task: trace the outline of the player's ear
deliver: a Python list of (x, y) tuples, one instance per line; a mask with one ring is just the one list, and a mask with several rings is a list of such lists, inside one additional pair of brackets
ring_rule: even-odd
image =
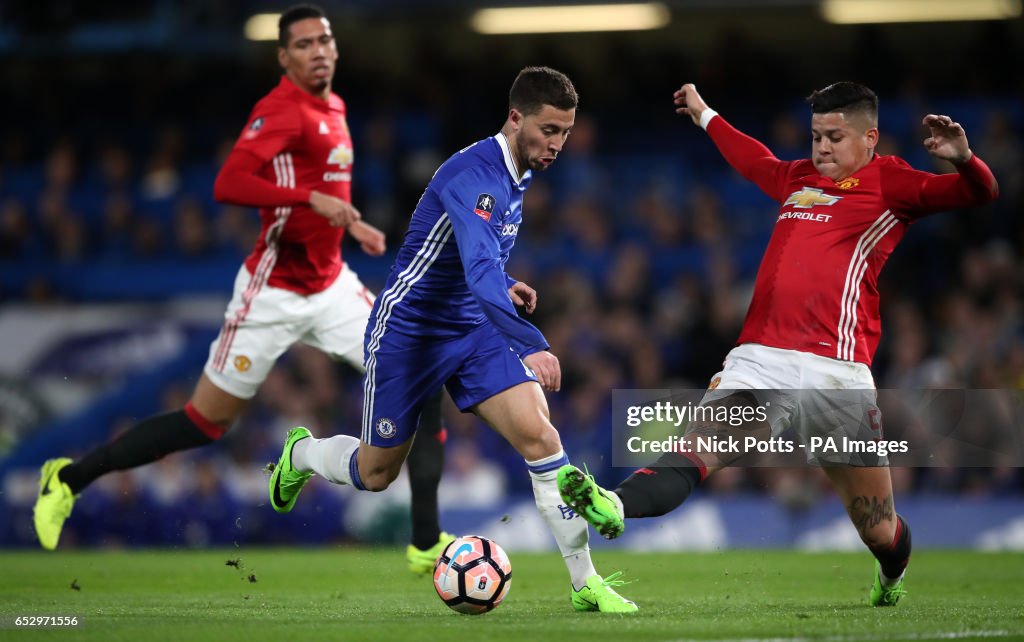
[(277, 56), (278, 62), (281, 68), (287, 68), (287, 48), (280, 46), (277, 49)]
[(510, 108), (508, 120), (512, 125), (513, 133), (518, 132), (522, 127), (525, 116), (517, 108)]
[(878, 143), (880, 134), (878, 129), (874, 127), (868, 129), (865, 133), (865, 138), (866, 144), (869, 149), (873, 151)]

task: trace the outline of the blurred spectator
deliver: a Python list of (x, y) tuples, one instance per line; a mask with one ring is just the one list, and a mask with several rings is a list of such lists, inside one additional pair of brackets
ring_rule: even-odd
[(101, 238), (102, 248), (102, 255), (103, 259), (121, 261), (128, 260), (131, 256), (135, 222), (135, 215), (131, 199), (122, 192), (114, 192), (106, 199), (103, 216), (103, 230)]
[(8, 198), (0, 207), (0, 260), (9, 260), (26, 259), (39, 253), (39, 248), (34, 247), (32, 233), (25, 206), (21, 201), (14, 198)]
[(178, 252), (186, 258), (199, 258), (210, 253), (213, 245), (208, 220), (198, 201), (193, 198), (187, 198), (179, 202), (175, 218), (175, 232)]

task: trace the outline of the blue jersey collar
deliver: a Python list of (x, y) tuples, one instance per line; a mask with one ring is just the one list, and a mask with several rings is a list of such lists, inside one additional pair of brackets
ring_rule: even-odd
[(531, 177), (533, 171), (528, 169), (521, 179), (509, 146), (509, 142), (504, 133), (499, 131), (494, 137), (502, 153), (505, 165), (513, 181), (517, 186)]

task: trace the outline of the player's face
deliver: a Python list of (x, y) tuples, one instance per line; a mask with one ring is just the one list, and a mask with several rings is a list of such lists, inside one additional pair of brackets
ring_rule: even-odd
[(856, 117), (848, 120), (843, 113), (832, 112), (812, 115), (812, 161), (819, 173), (834, 180), (840, 180), (848, 177), (866, 165), (871, 160), (874, 148), (878, 140), (878, 130)]
[(321, 93), (328, 89), (335, 70), (338, 54), (329, 21), (325, 18), (308, 18), (293, 23), (289, 29), (290, 36), (287, 47), (279, 48), (279, 62), (293, 81), (301, 87), (313, 93)]
[(575, 119), (575, 109), (563, 110), (545, 104), (538, 112), (525, 116), (517, 110), (513, 109), (510, 117), (515, 127), (515, 148), (518, 165), (523, 172), (526, 168), (538, 171), (545, 170), (553, 163), (565, 144)]

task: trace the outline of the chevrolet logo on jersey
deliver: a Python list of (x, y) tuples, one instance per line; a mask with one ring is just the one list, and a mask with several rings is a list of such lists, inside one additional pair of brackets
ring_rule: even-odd
[(799, 191), (792, 193), (785, 202), (783, 206), (790, 205), (797, 208), (810, 208), (816, 206), (831, 206), (843, 198), (826, 194), (820, 189), (805, 187)]
[(353, 162), (353, 149), (346, 144), (342, 143), (331, 150), (327, 162), (329, 164), (336, 164), (342, 167), (347, 167)]

